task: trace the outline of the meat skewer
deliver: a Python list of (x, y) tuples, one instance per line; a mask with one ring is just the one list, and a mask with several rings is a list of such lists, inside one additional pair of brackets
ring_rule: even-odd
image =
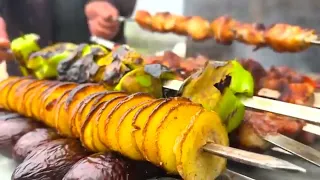
[(219, 44), (230, 45), (235, 40), (242, 43), (255, 46), (256, 49), (267, 46), (277, 52), (299, 52), (309, 48), (311, 44), (319, 45), (318, 37), (315, 30), (311, 29), (304, 29), (298, 26), (280, 23), (266, 27), (262, 24), (252, 24), (240, 22), (228, 16), (222, 16), (210, 22), (198, 16), (192, 16), (188, 17), (171, 14), (167, 12), (160, 12), (153, 15), (149, 14), (147, 11), (139, 10), (133, 19), (121, 17), (119, 20), (123, 21), (127, 20), (136, 22), (144, 29), (155, 32), (165, 33), (172, 32), (181, 35), (186, 35), (197, 41), (208, 40), (206, 39), (214, 38)]
[[(103, 152), (109, 149), (120, 152), (126, 156), (130, 157), (137, 160), (147, 160), (163, 167), (168, 171), (176, 174), (178, 171), (182, 177), (187, 179), (194, 176), (194, 175), (213, 178), (221, 173), (220, 167), (224, 166), (224, 160), (215, 156), (202, 155), (198, 153), (197, 147), (202, 148), (203, 145), (208, 145), (214, 142), (215, 146), (222, 148), (226, 150), (227, 141), (223, 140), (228, 137), (222, 124), (220, 129), (219, 120), (213, 124), (214, 118), (218, 118), (214, 112), (206, 111), (200, 106), (182, 98), (162, 99), (154, 99), (146, 93), (137, 93), (129, 96), (125, 93), (121, 92), (104, 92), (100, 85), (86, 84), (77, 86), (76, 84), (70, 83), (70, 87), (61, 89), (54, 89), (60, 84), (53, 81), (47, 81), (49, 84), (42, 88), (33, 91), (41, 92), (38, 101), (32, 101), (30, 105), (22, 99), (20, 102), (26, 103), (25, 108), (20, 105), (14, 103), (12, 98), (5, 99), (1, 100), (1, 106), (8, 109), (28, 115), (31, 109), (31, 116), (58, 130), (60, 134), (72, 137), (77, 137), (77, 133), (80, 133), (80, 139), (84, 146), (93, 151)], [(241, 151), (245, 158), (238, 157), (243, 162), (252, 162), (253, 158), (259, 158), (257, 162), (263, 167), (287, 169), (305, 172), (305, 170), (285, 161), (268, 156)], [(83, 104), (84, 97), (91, 95), (95, 93), (102, 93), (103, 98), (89, 113), (82, 121), (80, 116), (81, 127), (80, 132), (76, 131), (72, 125), (72, 114), (83, 113), (84, 109), (79, 112), (75, 111), (76, 104)], [(22, 98), (24, 93), (20, 91), (14, 93), (11, 87), (17, 84), (30, 84), (38, 82), (37, 80), (11, 78), (1, 83), (9, 83), (11, 86), (3, 86), (2, 93), (8, 93), (17, 99)], [(148, 142), (148, 135), (143, 136), (141, 131), (147, 131), (153, 127), (164, 115), (166, 117), (159, 127), (161, 129), (155, 129), (157, 133), (156, 140), (153, 138)], [(176, 144), (174, 138), (176, 133), (182, 133), (180, 141)], [(157, 109), (162, 108), (169, 110), (166, 114), (161, 113), (156, 115)], [(174, 143), (176, 162), (174, 156), (168, 148), (172, 149), (170, 142)], [(154, 117), (145, 119), (148, 112), (153, 112)], [(202, 167), (206, 166), (208, 170), (195, 168), (200, 162)], [(160, 148), (154, 149), (150, 145), (155, 142)], [(136, 131), (132, 131), (130, 124), (126, 125), (126, 122), (131, 122)], [(197, 163), (191, 163), (191, 157), (196, 159)], [(238, 150), (230, 149), (229, 154)], [(216, 161), (214, 167), (210, 167), (213, 165), (211, 160)], [(135, 137), (136, 141), (130, 141), (131, 137)], [(176, 124), (173, 122), (178, 119), (182, 119)], [(185, 125), (187, 125), (185, 129), (178, 130)], [(214, 136), (208, 135), (215, 131)], [(145, 123), (139, 121), (149, 120)], [(156, 122), (153, 126), (151, 120)], [(136, 147), (131, 143), (136, 142)], [(178, 162), (181, 167), (175, 165)], [(120, 124), (117, 123), (120, 117)], [(190, 122), (185, 120), (190, 118)], [(113, 132), (117, 135), (112, 136)], [(167, 135), (171, 136), (168, 140)], [(213, 168), (217, 171), (212, 172)], [(196, 129), (200, 128), (201, 132)], [(173, 141), (169, 140), (173, 137)], [(188, 147), (192, 144), (192, 148)], [(147, 139), (142, 140), (143, 137)]]

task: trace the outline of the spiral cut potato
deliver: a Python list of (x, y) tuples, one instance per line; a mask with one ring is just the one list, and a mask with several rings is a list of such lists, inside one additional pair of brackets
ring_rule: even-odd
[(255, 46), (257, 48), (268, 46), (277, 52), (298, 52), (307, 49), (311, 44), (311, 42), (317, 40), (318, 38), (314, 29), (305, 29), (298, 26), (280, 23), (272, 25), (266, 28), (263, 24), (253, 23), (255, 24), (243, 23), (228, 16), (222, 16), (210, 22), (198, 16), (190, 16), (188, 17), (171, 14), (167, 12), (160, 12), (153, 15), (150, 14), (146, 11), (140, 10), (136, 12), (135, 21), (143, 28), (151, 31), (164, 33), (167, 32), (172, 32), (181, 35), (186, 35), (197, 41), (213, 38), (220, 44), (230, 45), (235, 40), (242, 43)]
[(55, 129), (62, 135), (79, 138), (85, 147), (92, 151), (101, 152), (112, 150), (120, 153), (135, 160), (146, 160), (165, 169), (171, 174), (179, 174), (185, 179), (215, 179), (226, 167), (226, 159), (202, 151), (201, 147), (210, 141), (221, 145), (228, 146), (228, 137), (227, 132), (216, 112), (206, 110), (198, 104), (193, 103), (189, 100), (184, 98), (155, 99), (146, 93), (127, 94), (123, 92), (105, 91), (102, 85), (88, 83), (79, 85), (75, 83), (63, 83), (56, 81), (38, 80), (16, 77), (10, 77), (0, 83), (0, 105), (4, 108), (38, 120)]

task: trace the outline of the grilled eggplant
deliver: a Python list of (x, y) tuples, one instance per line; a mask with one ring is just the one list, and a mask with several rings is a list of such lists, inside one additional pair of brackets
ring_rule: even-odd
[(0, 130), (1, 128), (0, 137), (0, 147), (4, 147), (13, 146), (19, 138), (28, 132), (32, 130), (41, 126), (41, 125), (36, 122), (24, 117), (20, 117), (16, 114), (12, 114), (12, 116), (6, 115), (6, 118), (2, 116), (2, 120), (0, 120)]
[(63, 180), (85, 180), (89, 179), (102, 180), (114, 180), (123, 179), (130, 180), (147, 179), (152, 177), (164, 175), (165, 173), (163, 170), (155, 166), (150, 163), (143, 161), (134, 161), (124, 157), (116, 153), (111, 152), (107, 153), (97, 153), (82, 159), (75, 164), (68, 172), (64, 177)]
[(78, 140), (70, 139), (57, 139), (41, 145), (34, 149), (25, 159), (14, 171), (12, 176), (12, 180), (28, 180), (32, 179), (43, 180), (55, 180), (62, 179), (71, 167), (78, 161), (84, 157), (88, 155), (88, 152), (83, 148)]
[(20, 138), (15, 145), (12, 152), (13, 156), (13, 157), (16, 161), (21, 162), (27, 157), (27, 155), (31, 153), (31, 151), (40, 145), (41, 145), (51, 140), (53, 140), (59, 138), (59, 136), (54, 130), (45, 128), (40, 128), (36, 129), (27, 133)]

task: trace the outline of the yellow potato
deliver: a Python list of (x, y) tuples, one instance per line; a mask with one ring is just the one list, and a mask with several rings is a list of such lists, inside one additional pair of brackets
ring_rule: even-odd
[(170, 173), (176, 173), (177, 171), (175, 156), (173, 149), (177, 138), (181, 135), (183, 131), (190, 123), (192, 118), (198, 111), (203, 108), (198, 104), (191, 103), (183, 104), (179, 104), (171, 108), (160, 123), (156, 131), (155, 138), (154, 140), (157, 148), (156, 154), (160, 159), (159, 164)]
[(119, 145), (121, 154), (135, 160), (143, 160), (143, 157), (138, 148), (136, 144), (135, 139), (131, 132), (133, 131), (132, 120), (133, 120), (135, 115), (140, 109), (141, 108), (145, 106), (147, 107), (152, 104), (155, 101), (153, 100), (145, 102), (144, 102), (131, 108), (125, 113), (123, 115), (120, 119), (117, 128), (116, 135), (115, 135)]
[(8, 93), (7, 97), (7, 101), (9, 109), (8, 110), (14, 111), (16, 112), (18, 104), (17, 105), (17, 101), (20, 97), (18, 92), (25, 88), (24, 87), (33, 82), (31, 79), (24, 79), (18, 82), (13, 85)]
[(117, 126), (122, 115), (132, 107), (142, 102), (148, 101), (154, 99), (149, 94), (145, 93), (136, 93), (129, 96), (118, 103), (111, 111), (108, 115), (109, 116), (105, 116), (106, 120), (105, 119), (105, 124), (106, 140), (105, 138), (106, 143), (110, 145), (110, 149), (114, 151), (119, 151), (120, 148), (117, 141), (115, 136), (116, 134)]
[(96, 84), (86, 83), (88, 84), (82, 84), (77, 87), (72, 91), (70, 93), (66, 101), (65, 106), (65, 110), (66, 114), (65, 115), (66, 119), (68, 122), (68, 126), (70, 127), (70, 131), (71, 131), (72, 123), (72, 116), (71, 118), (72, 112), (82, 100), (86, 97), (98, 92), (104, 92), (105, 90), (105, 89), (102, 85)]
[(33, 82), (29, 84), (25, 87), (19, 91), (18, 96), (19, 98), (16, 99), (17, 105), (17, 112), (20, 114), (24, 114), (25, 112), (26, 96), (27, 92), (34, 88), (39, 86), (39, 85), (44, 83), (48, 81), (42, 80), (33, 80)]
[(60, 95), (62, 96), (55, 102), (53, 106), (49, 105), (50, 107), (47, 106), (46, 108), (50, 111), (53, 111), (50, 113), (54, 115), (54, 127), (57, 131), (60, 134), (64, 135), (63, 131), (68, 131), (65, 129), (68, 129), (68, 124), (65, 120), (63, 116), (60, 115), (63, 113), (61, 113), (66, 100), (69, 94), (72, 90), (69, 90)]
[(15, 84), (20, 82), (24, 80), (24, 78), (19, 78), (11, 80), (5, 85), (5, 88), (4, 86), (0, 95), (1, 101), (2, 106), (6, 109), (8, 110), (9, 108), (8, 101), (8, 97), (9, 93), (11, 90), (11, 89)]
[[(100, 120), (100, 115), (95, 122), (94, 120), (94, 124), (95, 128), (93, 128), (92, 135), (94, 140), (93, 147), (98, 151), (102, 151), (108, 148), (101, 142), (98, 132), (99, 128), (97, 126), (99, 118)], [(121, 99), (126, 97), (128, 95), (122, 92), (112, 92), (101, 99), (97, 102), (99, 103), (103, 102), (108, 102), (116, 98), (120, 97)], [(101, 109), (105, 109), (105, 106), (104, 108)], [(99, 114), (102, 114), (102, 110), (101, 113)], [(108, 103), (106, 105), (107, 107)]]
[(86, 103), (81, 103), (81, 106), (79, 110), (77, 111), (80, 113), (76, 113), (75, 120), (74, 120), (76, 128), (77, 133), (76, 135), (80, 134), (81, 125), (82, 125), (85, 120), (87, 115), (93, 108), (95, 106), (101, 102), (107, 101), (115, 97), (121, 96), (125, 96), (126, 94), (122, 92), (104, 91), (106, 92), (100, 92), (101, 94), (102, 95), (97, 97), (93, 99), (92, 99)]
[[(77, 131), (77, 127), (76, 126), (77, 122), (76, 122), (82, 114), (88, 115), (89, 112), (94, 105), (94, 102), (98, 100), (97, 99), (101, 98), (107, 92), (96, 92), (98, 93), (94, 93), (86, 97), (79, 103), (77, 105), (72, 111), (71, 116), (70, 114), (71, 122), (71, 130), (74, 137), (80, 137), (81, 126), (82, 122), (78, 122), (78, 124), (80, 131)], [(89, 107), (86, 109), (90, 109), (88, 111), (84, 112), (85, 107)]]
[(24, 96), (24, 104), (22, 108), (24, 112), (23, 116), (24, 115), (28, 117), (32, 117), (32, 106), (34, 98), (37, 94), (38, 92), (42, 92), (51, 85), (56, 83), (57, 82), (47, 81), (49, 82), (41, 83), (39, 85), (31, 87), (28, 91), (27, 90)]
[(62, 82), (64, 83), (60, 83), (50, 88), (43, 92), (40, 98), (40, 119), (43, 120), (44, 123), (51, 127), (55, 126), (54, 125), (54, 123), (52, 111), (48, 111), (48, 109), (46, 108), (49, 104), (50, 102), (50, 106), (54, 106), (56, 102), (56, 101), (63, 93), (72, 89), (78, 85), (74, 83)]
[(191, 122), (181, 135), (177, 140), (174, 147), (174, 151), (176, 158), (177, 168), (179, 173), (183, 179), (193, 180), (198, 179), (215, 179), (225, 170), (227, 161), (223, 158), (204, 151), (201, 149), (206, 143), (211, 142), (225, 146), (229, 145), (227, 132), (219, 117), (216, 112), (201, 110), (193, 117)]
[[(93, 136), (92, 138), (93, 123), (101, 114), (101, 108), (107, 103), (105, 102), (99, 104), (93, 109), (91, 110), (87, 116), (86, 120), (84, 122), (81, 127), (80, 138), (81, 141), (86, 148), (92, 151), (97, 151), (93, 146)], [(105, 149), (101, 152), (107, 151), (107, 149)]]
[[(153, 100), (153, 103), (148, 106), (144, 106), (140, 108), (138, 112), (137, 112), (132, 120), (132, 124), (134, 129), (131, 133), (135, 139), (136, 144), (141, 154), (142, 152), (142, 147), (143, 135), (142, 133), (144, 129), (149, 117), (153, 111), (158, 105), (164, 101), (167, 101), (164, 99), (157, 99)], [(145, 156), (144, 158), (146, 158)]]
[(149, 117), (145, 127), (142, 133), (143, 135), (142, 154), (146, 157), (148, 161), (150, 161), (155, 164), (159, 164), (160, 160), (157, 153), (157, 148), (155, 142), (155, 137), (157, 128), (160, 124), (163, 119), (170, 110), (170, 109), (178, 104), (190, 102), (190, 100), (186, 98), (171, 98), (164, 101), (155, 108)]
[(40, 118), (40, 113), (41, 105), (40, 107), (41, 102), (41, 98), (40, 98), (43, 92), (44, 92), (48, 89), (55, 86), (55, 85), (59, 83), (60, 82), (55, 82), (51, 84), (48, 84), (48, 86), (43, 86), (41, 89), (35, 88), (34, 93), (34, 95), (30, 95), (33, 97), (29, 100), (31, 100), (31, 107), (30, 105), (31, 111), (31, 117), (32, 117), (38, 120), (42, 120)]
[(103, 146), (109, 149), (110, 149), (110, 144), (107, 143), (106, 138), (107, 135), (105, 131), (105, 124), (106, 118), (111, 111), (119, 102), (127, 97), (128, 96), (120, 96), (114, 98), (109, 101), (107, 101), (106, 105), (102, 108), (101, 109), (101, 114), (99, 118), (94, 122), (95, 130), (93, 130), (93, 139), (98, 139), (101, 141), (94, 142), (97, 147), (103, 147)]
[(71, 114), (72, 110), (76, 107), (78, 103), (80, 103), (83, 98), (97, 92), (101, 92), (105, 90), (104, 89), (103, 86), (96, 84), (82, 84), (73, 89), (60, 101), (60, 105), (57, 107), (59, 112), (57, 114), (59, 115), (58, 126), (59, 132), (64, 135), (70, 137), (72, 137), (72, 133), (71, 129), (72, 125), (71, 120)]

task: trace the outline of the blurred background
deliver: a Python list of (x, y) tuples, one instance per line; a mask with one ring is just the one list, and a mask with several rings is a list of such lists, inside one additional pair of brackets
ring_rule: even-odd
[[(199, 15), (211, 20), (222, 15), (229, 15), (241, 21), (252, 22), (260, 22), (269, 25), (280, 22), (298, 25), (307, 28), (312, 28), (320, 30), (320, 13), (318, 12), (320, 8), (320, 1), (318, 0), (252, 0), (163, 0), (159, 1), (155, 0), (137, 0), (136, 9), (145, 9), (153, 13), (160, 11), (167, 11), (178, 14), (189, 15)], [(172, 48), (175, 43), (180, 42), (187, 42), (187, 52), (188, 56), (194, 56), (198, 54), (202, 54), (218, 60), (227, 60), (233, 58), (251, 58), (260, 62), (266, 67), (274, 65), (287, 65), (300, 71), (309, 73), (320, 72), (320, 51), (319, 47), (313, 47), (301, 53), (276, 53), (269, 49), (261, 49), (253, 53), (252, 47), (236, 43), (230, 46), (226, 46), (218, 45), (212, 40), (196, 43), (183, 37), (171, 34), (165, 34), (152, 33), (141, 30), (135, 23), (128, 23), (125, 30), (128, 40), (128, 44), (145, 53), (151, 54), (158, 50), (167, 49)]]

